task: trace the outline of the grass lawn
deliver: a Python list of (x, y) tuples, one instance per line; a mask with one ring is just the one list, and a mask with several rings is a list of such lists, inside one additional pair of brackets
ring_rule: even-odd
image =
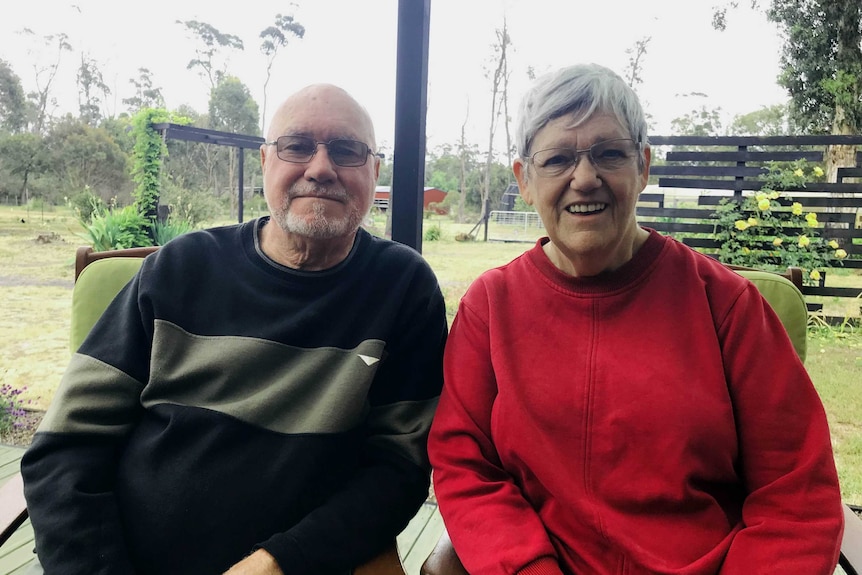
[[(0, 317), (0, 384), (27, 389), (24, 396), (32, 401), (32, 407), (43, 409), (48, 406), (70, 355), (68, 344), (70, 304), (74, 270), (74, 254), (77, 247), (85, 244), (80, 226), (68, 210), (59, 208), (43, 213), (0, 206), (0, 304), (3, 312)], [(807, 366), (827, 412), (845, 501), (862, 505), (862, 334), (813, 330), (810, 338)], [(525, 243), (455, 241), (455, 235), (471, 231), (472, 224), (456, 224), (442, 218), (425, 221), (425, 226), (440, 226), (440, 240), (423, 242), (423, 254), (437, 274), (447, 302), (447, 313), (451, 322), (461, 296), (475, 277), (488, 268), (503, 264), (530, 248), (539, 231), (525, 229), (518, 233)], [(853, 273), (841, 271), (842, 282)], [(378, 221), (374, 226), (382, 229), (384, 222)], [(490, 238), (496, 237), (492, 228)]]

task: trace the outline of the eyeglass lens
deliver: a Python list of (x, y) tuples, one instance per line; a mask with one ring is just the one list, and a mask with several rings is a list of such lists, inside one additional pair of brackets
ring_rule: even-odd
[(636, 145), (632, 139), (614, 139), (598, 142), (583, 150), (578, 150), (571, 148), (553, 148), (536, 152), (531, 158), (538, 174), (544, 176), (556, 176), (566, 172), (578, 163), (581, 154), (588, 154), (592, 163), (596, 168), (608, 171), (619, 169), (627, 165), (636, 152)]
[(318, 145), (322, 144), (326, 147), (328, 156), (335, 164), (345, 167), (355, 167), (364, 165), (367, 160), (369, 149), (365, 143), (347, 139), (335, 139), (328, 142), (317, 142), (311, 138), (303, 136), (282, 136), (276, 139), (276, 151), (279, 158), (285, 161), (295, 163), (309, 163), (317, 151)]

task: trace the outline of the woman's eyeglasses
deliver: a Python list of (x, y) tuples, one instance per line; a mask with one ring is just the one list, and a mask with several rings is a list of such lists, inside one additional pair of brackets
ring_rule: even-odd
[(537, 151), (526, 160), (533, 164), (538, 175), (542, 177), (555, 177), (567, 173), (577, 165), (582, 154), (587, 154), (596, 170), (607, 171), (614, 171), (627, 166), (638, 153), (639, 144), (630, 138), (620, 138), (598, 142), (587, 148), (579, 150), (572, 148), (553, 148)]

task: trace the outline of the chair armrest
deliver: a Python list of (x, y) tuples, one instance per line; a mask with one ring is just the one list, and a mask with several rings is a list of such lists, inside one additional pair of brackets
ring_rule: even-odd
[(464, 568), (453, 547), (448, 532), (444, 530), (437, 544), (422, 566), (420, 571), (420, 575), (469, 575), (465, 568)]
[(862, 520), (849, 506), (843, 505), (845, 524), (841, 547), (841, 557), (839, 563), (848, 575), (862, 575)]
[(10, 477), (7, 481), (0, 489), (0, 545), (6, 542), (9, 538), (23, 522), (27, 519), (28, 515), (23, 490), (23, 479), (20, 473), (16, 473), (14, 476)]
[(354, 575), (407, 575), (401, 562), (396, 543), (394, 541), (386, 550), (354, 570)]

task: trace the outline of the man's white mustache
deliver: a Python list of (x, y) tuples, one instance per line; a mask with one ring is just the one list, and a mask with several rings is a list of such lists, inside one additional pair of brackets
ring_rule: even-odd
[(320, 186), (302, 186), (298, 185), (290, 188), (288, 192), (288, 198), (292, 200), (297, 197), (319, 197), (325, 199), (329, 199), (341, 201), (346, 201), (350, 199), (350, 195), (342, 188), (332, 188)]

